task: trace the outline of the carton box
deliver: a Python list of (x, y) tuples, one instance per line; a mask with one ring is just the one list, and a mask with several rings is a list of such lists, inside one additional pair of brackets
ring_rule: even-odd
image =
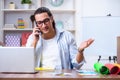
[(117, 63), (120, 64), (120, 36), (118, 36), (117, 39)]

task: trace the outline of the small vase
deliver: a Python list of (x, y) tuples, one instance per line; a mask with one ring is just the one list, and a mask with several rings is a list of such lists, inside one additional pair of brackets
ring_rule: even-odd
[(15, 5), (14, 2), (10, 2), (9, 5), (9, 9), (15, 9)]
[(25, 9), (29, 9), (30, 5), (31, 4), (23, 4), (24, 8)]

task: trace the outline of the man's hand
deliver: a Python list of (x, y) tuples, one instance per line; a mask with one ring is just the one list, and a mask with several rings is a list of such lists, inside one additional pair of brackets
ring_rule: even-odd
[(34, 27), (33, 30), (32, 34), (33, 34), (34, 39), (32, 45), (31, 44), (32, 47), (36, 47), (37, 41), (38, 43), (40, 31), (38, 27)]
[(91, 38), (81, 43), (79, 49), (77, 50), (82, 51), (83, 51), (83, 50), (91, 45), (94, 41), (95, 40)]
[(83, 53), (84, 49), (90, 46), (94, 41), (95, 40), (91, 38), (81, 43), (79, 49), (78, 48), (79, 53), (77, 54), (77, 58), (76, 59), (79, 64), (82, 60), (83, 61), (84, 58)]
[(34, 40), (38, 40), (39, 38), (39, 34), (41, 33), (39, 28), (38, 27), (34, 27), (33, 30)]

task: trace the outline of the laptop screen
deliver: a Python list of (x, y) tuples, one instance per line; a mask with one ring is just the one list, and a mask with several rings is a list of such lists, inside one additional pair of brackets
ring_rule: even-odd
[(29, 72), (27, 73), (31, 72), (29, 73), (34, 72), (35, 72), (35, 59), (34, 48), (32, 47), (0, 47), (0, 65), (1, 63), (0, 68), (0, 72), (22, 72), (20, 73)]

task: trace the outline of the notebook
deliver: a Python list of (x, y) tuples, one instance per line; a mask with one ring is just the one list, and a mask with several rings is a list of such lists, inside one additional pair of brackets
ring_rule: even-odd
[(32, 73), (36, 72), (35, 69), (35, 59), (34, 48), (32, 47), (0, 47), (0, 72), (8, 72), (23, 73)]

